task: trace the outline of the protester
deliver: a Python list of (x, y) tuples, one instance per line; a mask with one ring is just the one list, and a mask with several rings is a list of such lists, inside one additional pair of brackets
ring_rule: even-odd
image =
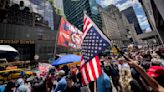
[(21, 78), (19, 78), (16, 82), (16, 92), (31, 92), (29, 88), (28, 87), (27, 85), (26, 87), (24, 80)]
[(163, 66), (164, 66), (164, 48), (159, 48), (158, 51), (155, 52), (159, 55), (160, 59), (160, 65)]
[(65, 72), (66, 71), (60, 70), (59, 72), (58, 81), (58, 85), (57, 83), (55, 90), (54, 88), (54, 92), (58, 92), (59, 91), (64, 92), (65, 88), (66, 90), (67, 84), (66, 80), (65, 77), (66, 79)]
[(51, 72), (51, 73), (46, 80), (46, 83), (49, 91), (52, 90), (53, 83), (52, 80), (54, 77), (54, 73)]
[(9, 81), (7, 84), (7, 86), (5, 88), (4, 92), (14, 92), (15, 88), (15, 83), (13, 81)]
[(119, 53), (117, 55), (112, 54), (108, 55), (106, 54), (101, 54), (100, 57), (102, 71), (102, 75), (95, 81), (91, 82), (90, 83), (86, 85), (82, 85), (82, 78), (80, 70), (80, 66), (74, 66), (76, 65), (69, 66), (65, 65), (62, 67), (57, 66), (56, 68), (54, 67), (50, 69), (48, 73), (45, 72), (46, 75), (43, 77), (39, 76), (39, 74), (33, 73), (29, 78), (25, 79), (25, 72), (21, 72), (20, 74), (20, 78), (14, 83), (14, 81), (9, 81), (7, 84), (4, 92), (58, 92), (83, 92), (87, 90), (88, 91), (95, 92), (115, 92), (114, 88), (115, 90), (116, 88), (116, 92), (164, 92), (164, 48), (155, 49), (147, 48), (135, 49), (133, 48), (129, 49), (129, 51), (123, 50), (126, 52), (123, 55)]
[(112, 79), (113, 84), (117, 91), (120, 91), (122, 87), (121, 86), (120, 82), (119, 81), (120, 77), (118, 67), (116, 63), (113, 63), (117, 61), (113, 61), (112, 63), (111, 61), (110, 67), (109, 71), (110, 69), (109, 73), (110, 71), (110, 75)]
[(107, 77), (107, 74), (103, 71), (102, 70), (102, 74), (97, 80), (97, 92), (112, 92), (112, 88), (111, 79), (110, 79), (108, 75)]
[(112, 87), (111, 80), (108, 75), (104, 72), (105, 68), (104, 62), (103, 61), (105, 60), (105, 56), (101, 56), (101, 63), (102, 71), (102, 75), (98, 78), (96, 82), (97, 86), (97, 92), (112, 92)]
[(67, 86), (65, 90), (63, 91), (66, 92), (80, 92), (80, 88), (77, 87), (73, 81), (73, 76), (69, 75), (66, 77), (67, 85)]
[(130, 68), (128, 64), (123, 57), (121, 58), (119, 58), (118, 61), (119, 62), (118, 67), (119, 71), (121, 71), (123, 69), (129, 69), (130, 71)]

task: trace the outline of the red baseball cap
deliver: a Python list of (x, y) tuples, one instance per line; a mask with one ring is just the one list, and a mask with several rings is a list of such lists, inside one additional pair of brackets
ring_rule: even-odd
[(154, 77), (158, 77), (160, 75), (164, 75), (164, 67), (160, 66), (152, 66), (147, 70), (147, 74), (150, 76)]

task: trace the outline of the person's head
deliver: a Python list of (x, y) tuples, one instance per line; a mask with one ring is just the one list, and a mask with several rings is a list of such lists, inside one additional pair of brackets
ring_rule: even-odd
[(57, 70), (61, 68), (59, 66), (55, 66), (55, 67)]
[(164, 59), (164, 48), (159, 48), (157, 52), (156, 50), (156, 52), (162, 59)]
[(160, 66), (160, 60), (156, 58), (154, 58), (150, 61), (152, 62), (152, 66)]
[(65, 71), (64, 70), (60, 70), (58, 73), (58, 77), (61, 78), (64, 76), (65, 76)]
[(146, 53), (143, 57), (144, 60), (147, 61), (151, 61), (152, 58), (151, 55), (147, 54)]
[(76, 68), (79, 69), (80, 69), (80, 65), (77, 65)]
[(151, 50), (150, 52), (148, 49), (147, 54), (151, 54)]
[(140, 61), (144, 60), (143, 59), (143, 57), (141, 56), (137, 56), (137, 60)]
[(141, 56), (144, 56), (145, 54), (144, 50), (141, 50), (140, 53)]
[(24, 79), (20, 78), (16, 81), (15, 85), (17, 88), (21, 85), (24, 85), (25, 81), (24, 83)]
[(123, 57), (118, 59), (119, 64), (123, 64), (125, 61), (125, 59)]
[(20, 6), (23, 7), (24, 5), (24, 1), (20, 1)]
[(73, 76), (69, 75), (66, 76), (67, 85), (69, 88), (73, 86)]
[(32, 76), (37, 76), (37, 74), (36, 73), (32, 73)]
[(65, 71), (68, 71), (68, 66), (66, 65), (64, 65), (61, 69)]
[(101, 65), (103, 68), (104, 64), (104, 61), (101, 61)]

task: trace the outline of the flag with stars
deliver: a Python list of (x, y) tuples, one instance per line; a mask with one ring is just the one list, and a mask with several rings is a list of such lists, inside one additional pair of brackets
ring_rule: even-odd
[(82, 47), (82, 55), (83, 55), (81, 63), (81, 68), (80, 68), (82, 75), (82, 79), (83, 85), (85, 85), (91, 82), (91, 81), (95, 81), (102, 73), (102, 71), (100, 65), (100, 61), (98, 55), (109, 46), (110, 46), (111, 42), (110, 41), (102, 32), (95, 24), (86, 14), (84, 17), (84, 24), (83, 31), (84, 31)]

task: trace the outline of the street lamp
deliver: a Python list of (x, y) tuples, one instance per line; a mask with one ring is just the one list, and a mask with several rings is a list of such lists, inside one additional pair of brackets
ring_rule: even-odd
[(39, 59), (39, 55), (36, 54), (34, 57), (35, 60), (38, 60)]
[(35, 62), (35, 67), (37, 62), (38, 65), (38, 63), (39, 55), (35, 54), (34, 58)]

